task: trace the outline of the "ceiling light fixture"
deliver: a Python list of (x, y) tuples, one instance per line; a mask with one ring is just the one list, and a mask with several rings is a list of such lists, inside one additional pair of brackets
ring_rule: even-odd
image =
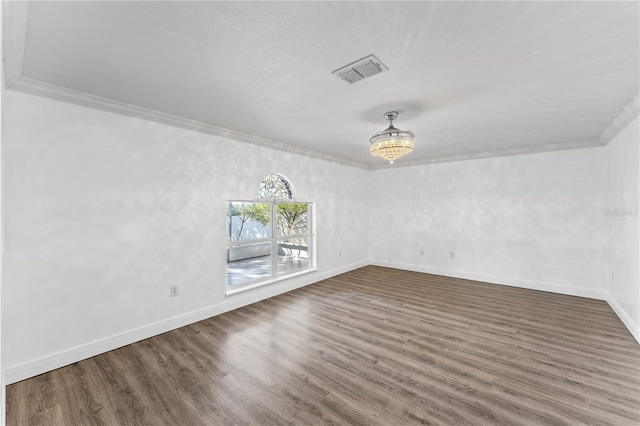
[(371, 154), (383, 158), (393, 164), (396, 159), (413, 151), (413, 140), (415, 136), (411, 131), (398, 129), (393, 126), (393, 121), (398, 117), (398, 112), (393, 111), (385, 113), (385, 118), (390, 121), (389, 127), (383, 131), (377, 132), (374, 136), (370, 138), (371, 150)]

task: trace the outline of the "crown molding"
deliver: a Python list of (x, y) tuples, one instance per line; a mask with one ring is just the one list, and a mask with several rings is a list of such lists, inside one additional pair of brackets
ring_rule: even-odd
[(561, 143), (541, 145), (525, 147), (486, 151), (479, 152), (475, 153), (435, 157), (412, 161), (402, 162), (401, 165), (394, 162), (394, 166), (387, 163), (373, 166), (370, 169), (381, 169), (392, 168), (396, 166), (408, 167), (429, 164), (452, 162), (510, 156), (532, 154), (557, 151), (579, 149), (595, 147), (600, 147), (602, 144), (599, 139), (594, 139)]
[(250, 135), (165, 113), (54, 85), (25, 77), (18, 77), (12, 84), (8, 85), (8, 89), (32, 95), (40, 96), (91, 108), (153, 121), (173, 126), (278, 150), (362, 169), (372, 170), (413, 166), (499, 157), (588, 148), (605, 146), (623, 129), (640, 114), (640, 94), (635, 96), (631, 102), (625, 107), (598, 138), (578, 141), (487, 151), (465, 154), (435, 157), (412, 161), (403, 161), (392, 164), (385, 163), (370, 165), (337, 157), (311, 150), (256, 136)]
[(632, 100), (616, 117), (603, 132), (598, 138), (585, 140), (533, 146), (498, 150), (486, 151), (475, 153), (456, 155), (436, 157), (412, 161), (403, 161), (399, 164), (395, 163), (391, 165), (387, 163), (374, 165), (369, 169), (383, 169), (397, 167), (405, 167), (429, 164), (470, 160), (517, 155), (521, 155), (568, 150), (606, 146), (626, 127), (637, 117), (640, 115), (640, 94), (637, 94)]
[(621, 131), (631, 123), (640, 113), (640, 94), (637, 94), (631, 101), (618, 115), (603, 132), (599, 138), (602, 146), (608, 145), (618, 134)]
[(401, 160), (392, 165), (385, 162), (371, 165), (362, 162), (350, 160), (268, 139), (246, 134), (169, 114), (125, 103), (28, 78), (22, 75), (26, 43), (26, 35), (30, 1), (3, 1), (3, 62), (5, 87), (11, 90), (119, 114), (148, 120), (269, 148), (358, 168), (369, 170), (415, 166), (419, 165), (528, 154), (604, 146), (610, 143), (613, 138), (640, 114), (640, 94), (636, 95), (626, 107), (620, 112), (599, 137), (595, 139), (508, 149), (496, 150), (465, 154), (435, 157), (412, 161)]
[(147, 120), (221, 137), (300, 155), (363, 169), (369, 168), (366, 164), (341, 158), (257, 136), (250, 135), (173, 115), (86, 93), (25, 77), (18, 77), (7, 89), (96, 109)]
[(2, 1), (3, 15), (3, 35), (2, 58), (4, 73), (4, 84), (7, 89), (18, 80), (22, 75), (26, 42), (26, 36), (29, 5), (28, 1)]

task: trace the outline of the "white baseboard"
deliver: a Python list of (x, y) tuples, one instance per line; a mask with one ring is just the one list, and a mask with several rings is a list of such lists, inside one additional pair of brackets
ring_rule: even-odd
[(221, 303), (118, 334), (107, 338), (98, 340), (50, 355), (7, 368), (4, 372), (6, 385), (10, 384), (119, 348), (175, 329), (199, 321), (290, 291), (369, 265), (380, 266), (497, 284), (602, 300), (606, 300), (635, 338), (640, 344), (640, 331), (638, 326), (616, 301), (604, 291), (586, 289), (549, 283), (502, 277), (422, 266), (377, 260), (362, 261), (324, 272), (311, 274), (246, 293), (241, 293), (227, 298)]
[(607, 295), (606, 301), (630, 332), (635, 339), (640, 343), (640, 327), (628, 314), (619, 304), (614, 298), (609, 295)]
[(6, 374), (3, 369), (0, 373), (1, 376), (0, 381), (1, 396), (0, 399), (0, 426), (6, 426), (6, 378), (5, 380)]
[(368, 265), (369, 261), (363, 261), (319, 273), (312, 274), (264, 287), (258, 290), (228, 297), (221, 303), (187, 313), (145, 326), (82, 345), (63, 351), (10, 367), (5, 370), (5, 384), (8, 385), (112, 350), (191, 324), (262, 300), (362, 267)]
[(562, 294), (589, 298), (601, 300), (606, 300), (607, 294), (603, 291), (568, 286), (551, 283), (526, 280), (521, 279), (475, 273), (416, 265), (376, 260), (371, 260), (372, 265), (387, 267), (450, 277), (497, 284)]
[(549, 283), (480, 274), (423, 266), (376, 260), (372, 260), (370, 264), (380, 266), (425, 273), (484, 282), (501, 285), (506, 285), (516, 287), (543, 291), (561, 294), (602, 300), (606, 301), (627, 328), (638, 343), (640, 343), (640, 328), (620, 305), (611, 297), (609, 293), (603, 290), (595, 290), (561, 285)]

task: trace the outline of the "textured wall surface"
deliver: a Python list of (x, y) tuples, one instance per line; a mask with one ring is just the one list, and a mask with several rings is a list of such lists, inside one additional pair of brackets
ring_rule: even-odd
[[(624, 312), (621, 316), (625, 322), (632, 321), (631, 328), (635, 329), (636, 339), (640, 340), (640, 333), (638, 329), (640, 325), (640, 229), (639, 225), (640, 189), (639, 164), (640, 166), (639, 131), (640, 121), (637, 117), (633, 122), (626, 127), (606, 148), (608, 157), (608, 167), (610, 175), (609, 202), (604, 213), (610, 230), (610, 245), (609, 250), (611, 271), (613, 275), (608, 279), (610, 296)], [(628, 317), (624, 318), (625, 313)]]
[[(606, 209), (633, 209), (638, 207), (638, 119), (608, 147), (368, 171), (155, 123), (8, 91), (4, 100), (4, 254), (2, 290), (3, 366), (23, 378), (144, 336), (136, 330), (159, 333), (190, 320), (263, 299), (369, 262), (486, 281), (594, 297), (611, 294), (627, 316), (638, 322), (638, 217), (610, 218)], [(290, 178), (295, 187), (298, 200), (316, 202), (317, 272), (252, 292), (225, 297), (225, 200), (254, 198), (259, 181), (274, 171)], [(169, 298), (169, 285), (180, 285), (180, 297)]]
[[(6, 422), (5, 419), (6, 415), (5, 410), (5, 403), (6, 395), (4, 360), (2, 356), (2, 351), (3, 347), (2, 342), (2, 257), (0, 254), (0, 425), (4, 426)], [(3, 166), (4, 162), (1, 156), (2, 151), (1, 146), (1, 141), (5, 140), (3, 129), (3, 112), (4, 90), (4, 67), (0, 67), (0, 152), (0, 213), (2, 210), (3, 189), (2, 179), (4, 175)], [(4, 34), (3, 24), (4, 26), (3, 7), (0, 7), (0, 34)], [(0, 247), (1, 243), (2, 226), (0, 223)]]
[[(367, 260), (368, 237), (367, 171), (150, 122), (8, 91), (6, 95), (5, 186), (5, 265), (3, 287), (4, 365), (9, 368), (212, 306), (230, 305), (240, 298), (246, 303), (317, 280), (319, 276)], [(290, 280), (282, 287), (274, 286), (254, 294), (225, 297), (226, 263), (225, 220), (227, 199), (254, 199), (259, 182), (269, 173), (279, 172), (293, 181), (299, 200), (316, 202), (318, 273)], [(169, 298), (169, 285), (180, 285), (180, 297)]]
[(371, 180), (377, 207), (371, 211), (372, 235), (372, 258), (384, 264), (401, 265), (414, 269), (493, 282), (596, 297), (603, 288), (606, 271), (607, 232), (603, 215), (607, 177), (602, 147), (579, 150), (486, 159), (373, 171)]

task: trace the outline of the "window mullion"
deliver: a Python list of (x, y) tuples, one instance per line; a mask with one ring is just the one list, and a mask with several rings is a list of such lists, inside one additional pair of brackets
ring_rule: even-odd
[[(227, 255), (227, 295), (232, 294), (292, 277), (314, 270), (316, 261), (315, 244), (315, 216), (312, 202), (300, 202), (295, 200), (290, 182), (283, 176), (276, 174), (271, 174), (261, 182), (257, 194), (257, 198), (253, 200), (232, 200), (227, 203), (228, 228)], [(243, 226), (248, 219), (246, 232), (240, 227), (243, 233), (234, 241), (233, 229), (236, 225), (234, 221), (235, 216), (239, 216)], [(278, 228), (281, 224), (287, 231), (280, 234)], [(265, 222), (267, 212), (270, 212), (270, 218)], [(284, 257), (279, 258), (280, 248)], [(270, 253), (270, 260), (264, 259)], [(279, 220), (278, 215), (280, 211), (282, 215)]]
[(271, 264), (272, 272), (272, 277), (277, 277), (278, 255), (277, 229), (276, 222), (277, 206), (276, 202), (271, 201), (271, 226), (272, 248)]

